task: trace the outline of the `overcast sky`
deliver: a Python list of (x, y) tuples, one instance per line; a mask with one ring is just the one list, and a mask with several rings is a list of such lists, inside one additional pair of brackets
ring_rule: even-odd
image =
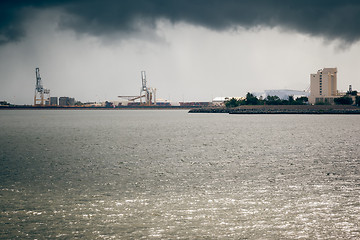
[(81, 101), (94, 101), (117, 100), (117, 95), (138, 95), (141, 87), (141, 70), (146, 71), (148, 86), (157, 88), (157, 97), (174, 101), (209, 101), (216, 96), (243, 96), (248, 92), (258, 92), (269, 89), (285, 89), (304, 90), (309, 87), (309, 75), (324, 67), (338, 67), (338, 90), (347, 90), (349, 84), (360, 91), (360, 78), (358, 72), (360, 68), (360, 1), (301, 0), (297, 1), (253, 0), (137, 0), (108, 1), (82, 0), (63, 1), (39, 0), (35, 1), (1, 1), (0, 9), (0, 99), (17, 104), (32, 104), (35, 85), (35, 68), (39, 67), (44, 86), (50, 89), (52, 96), (69, 96)]

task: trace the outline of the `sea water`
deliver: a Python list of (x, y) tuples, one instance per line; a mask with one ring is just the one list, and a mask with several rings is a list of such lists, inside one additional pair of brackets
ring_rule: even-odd
[(0, 114), (0, 239), (7, 239), (251, 239), (360, 239), (360, 116), (354, 115), (239, 115), (217, 114), (190, 114), (182, 110), (2, 110)]

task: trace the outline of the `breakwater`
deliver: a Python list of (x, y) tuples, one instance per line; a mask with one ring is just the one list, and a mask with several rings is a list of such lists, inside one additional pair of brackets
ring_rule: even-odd
[(255, 105), (253, 106), (248, 105), (244, 106), (241, 106), (234, 108), (217, 107), (213, 108), (207, 108), (191, 109), (188, 113), (217, 113), (240, 114), (360, 114), (360, 108), (355, 106), (337, 105)]
[(0, 110), (147, 110), (145, 109), (154, 110), (166, 110), (183, 109), (181, 110), (201, 108), (200, 106), (154, 106), (156, 105), (148, 106), (118, 106), (114, 107), (92, 106), (89, 107), (85, 106), (42, 106), (22, 105), (13, 105), (9, 106), (0, 106)]

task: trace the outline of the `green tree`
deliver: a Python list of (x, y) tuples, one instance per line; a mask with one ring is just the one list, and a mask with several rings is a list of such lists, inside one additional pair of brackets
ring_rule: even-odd
[(106, 101), (105, 103), (105, 107), (108, 108), (113, 108), (114, 106), (112, 102), (110, 102)]
[(357, 96), (357, 92), (358, 93), (355, 89), (354, 91), (348, 91), (347, 90), (346, 95)]
[(295, 100), (297, 105), (303, 105), (308, 103), (308, 97), (303, 97), (305, 96), (301, 97), (300, 97)]
[(276, 96), (272, 96), (268, 95), (265, 100), (266, 104), (269, 105), (282, 105), (282, 103), (281, 99), (278, 96), (274, 95)]
[(11, 104), (6, 101), (0, 101), (0, 105), (6, 106), (10, 106)]
[(76, 101), (75, 104), (75, 106), (83, 106), (84, 104), (80, 101)]
[(227, 108), (231, 108), (236, 107), (240, 105), (240, 102), (234, 98), (229, 99), (231, 100), (225, 101), (225, 105)]
[(252, 94), (248, 92), (246, 96), (245, 104), (248, 105), (258, 105), (260, 103), (258, 98)]
[(288, 95), (288, 104), (293, 105), (297, 104), (296, 103), (295, 98), (294, 100), (294, 96), (290, 95), (289, 97)]
[(356, 99), (356, 105), (359, 106), (360, 106), (360, 96), (357, 96)]
[(335, 97), (334, 101), (336, 104), (343, 105), (349, 105), (353, 104), (353, 102), (352, 98), (347, 96), (342, 96), (344, 97), (336, 98)]

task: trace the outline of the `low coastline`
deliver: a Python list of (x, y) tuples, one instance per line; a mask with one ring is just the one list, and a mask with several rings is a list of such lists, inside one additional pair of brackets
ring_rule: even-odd
[(186, 106), (130, 106), (104, 107), (87, 107), (75, 106), (71, 107), (59, 106), (49, 106), (41, 107), (43, 106), (20, 105), (13, 105), (11, 106), (0, 106), (0, 110), (178, 110), (189, 110), (189, 113), (216, 113), (239, 114), (360, 114), (360, 107), (347, 105), (243, 105), (235, 108), (217, 107)]
[(347, 105), (245, 105), (233, 108), (219, 107), (207, 108), (191, 109), (188, 113), (217, 113), (240, 114), (360, 114), (360, 107), (353, 106)]
[(177, 110), (175, 109), (183, 110), (196, 109), (201, 107), (199, 106), (128, 106), (106, 107), (94, 107), (72, 106), (42, 106), (20, 105), (11, 105), (9, 106), (0, 106), (0, 110)]

